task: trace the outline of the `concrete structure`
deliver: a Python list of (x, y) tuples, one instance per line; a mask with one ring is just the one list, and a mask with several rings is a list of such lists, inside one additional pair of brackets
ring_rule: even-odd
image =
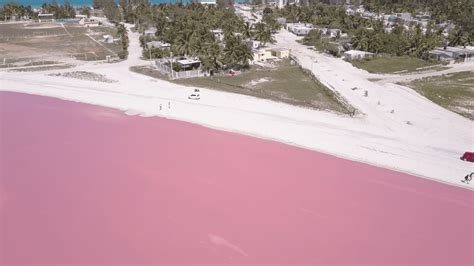
[(152, 27), (148, 28), (148, 29), (144, 31), (144, 35), (147, 36), (155, 36), (155, 35), (157, 31), (156, 27)]
[(271, 51), (272, 55), (278, 58), (282, 59), (286, 59), (290, 58), (290, 53), (291, 53), (290, 49), (280, 48), (273, 48)]
[(350, 50), (345, 52), (344, 53), (344, 58), (349, 61), (365, 59), (366, 58), (372, 58), (374, 55), (374, 53), (367, 52), (358, 50)]
[(53, 22), (55, 21), (54, 16), (54, 14), (50, 13), (46, 14), (46, 13), (42, 14), (38, 14), (38, 22)]
[(263, 62), (268, 60), (269, 59), (274, 59), (277, 57), (272, 56), (272, 53), (270, 48), (261, 48), (263, 49), (254, 50), (253, 53), (253, 59), (252, 63)]
[(261, 44), (261, 42), (256, 40), (251, 40), (247, 42), (247, 44), (252, 50), (260, 48)]
[(290, 57), (290, 51), (289, 49), (279, 48), (260, 48), (262, 49), (254, 50), (253, 53), (253, 59), (252, 63), (264, 62), (268, 60), (281, 59), (286, 59)]
[(223, 41), (224, 39), (224, 31), (223, 33), (222, 29), (213, 29), (215, 30), (211, 30), (211, 34), (212, 32), (214, 36), (217, 41)]
[(84, 26), (85, 27), (98, 27), (99, 25), (99, 21), (95, 20), (96, 19), (82, 18), (79, 22), (79, 24)]
[(426, 56), (427, 59), (435, 60), (439, 61), (446, 62), (457, 60), (461, 60), (465, 62), (471, 61), (474, 60), (474, 46), (465, 46), (467, 47), (457, 46), (459, 47), (455, 47), (437, 48), (435, 49), (430, 51)]
[(396, 13), (396, 16), (402, 20), (405, 21), (410, 21), (412, 20), (412, 16), (411, 13), (406, 13), (407, 12), (403, 13)]
[(310, 31), (314, 29), (314, 27), (312, 24), (308, 23), (288, 23), (287, 26), (287, 30), (298, 36), (303, 36), (308, 35)]
[(90, 12), (90, 16), (93, 17), (105, 17), (104, 12), (102, 9), (91, 9)]
[(181, 70), (190, 70), (199, 68), (201, 66), (201, 62), (200, 60), (196, 58), (195, 60), (194, 58), (192, 59), (187, 58), (185, 59), (177, 60), (176, 63), (180, 66)]
[(276, 19), (278, 23), (282, 25), (286, 24), (286, 18), (282, 17), (279, 17)]
[(278, 8), (280, 9), (284, 8), (284, 7), (287, 2), (288, 1), (283, 0), (279, 0), (278, 3)]
[(217, 4), (216, 1), (217, 0), (200, 0), (199, 3), (205, 5), (215, 5)]
[(336, 36), (342, 37), (342, 33), (343, 34), (341, 30), (339, 29), (328, 29), (326, 34), (330, 36), (332, 38), (338, 37)]
[(146, 43), (146, 48), (154, 48), (167, 49), (171, 48), (171, 45), (168, 43), (164, 43), (160, 41), (151, 41)]
[(103, 42), (106, 43), (114, 43), (114, 39), (113, 36), (109, 35), (103, 35)]

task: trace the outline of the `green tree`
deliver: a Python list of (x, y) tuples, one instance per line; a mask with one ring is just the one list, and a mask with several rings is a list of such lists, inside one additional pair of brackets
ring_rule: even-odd
[(256, 23), (255, 26), (254, 36), (255, 40), (260, 41), (264, 47), (267, 43), (274, 43), (275, 41), (274, 37), (273, 37), (270, 29), (263, 23)]

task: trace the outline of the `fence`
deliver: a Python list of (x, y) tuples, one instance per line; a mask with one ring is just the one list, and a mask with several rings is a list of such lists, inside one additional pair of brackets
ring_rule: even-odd
[(155, 61), (155, 68), (161, 72), (167, 75), (172, 79), (194, 78), (197, 77), (209, 76), (209, 72), (201, 70), (202, 69), (183, 71), (173, 71), (169, 65), (168, 67), (167, 60), (160, 59)]

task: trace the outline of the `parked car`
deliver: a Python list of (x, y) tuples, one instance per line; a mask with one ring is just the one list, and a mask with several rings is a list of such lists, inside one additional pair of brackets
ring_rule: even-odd
[(464, 161), (474, 162), (474, 152), (465, 152), (461, 158), (460, 159)]
[(192, 93), (188, 98), (188, 99), (195, 100), (199, 100), (200, 98), (200, 94), (198, 93)]

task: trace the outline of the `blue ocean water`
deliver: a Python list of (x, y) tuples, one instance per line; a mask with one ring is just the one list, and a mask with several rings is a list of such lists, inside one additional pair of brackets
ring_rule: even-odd
[[(21, 4), (25, 6), (31, 5), (33, 7), (40, 7), (43, 3), (48, 2), (52, 2), (52, 0), (0, 0), (0, 6), (5, 4), (15, 2), (13, 3)], [(69, 0), (69, 3), (73, 6), (91, 6), (92, 4), (92, 0)], [(175, 3), (178, 1), (176, 0), (148, 0), (152, 3), (158, 4), (159, 3)], [(63, 4), (65, 0), (56, 0), (58, 3)], [(190, 2), (190, 0), (182, 0), (181, 2), (183, 3)]]

